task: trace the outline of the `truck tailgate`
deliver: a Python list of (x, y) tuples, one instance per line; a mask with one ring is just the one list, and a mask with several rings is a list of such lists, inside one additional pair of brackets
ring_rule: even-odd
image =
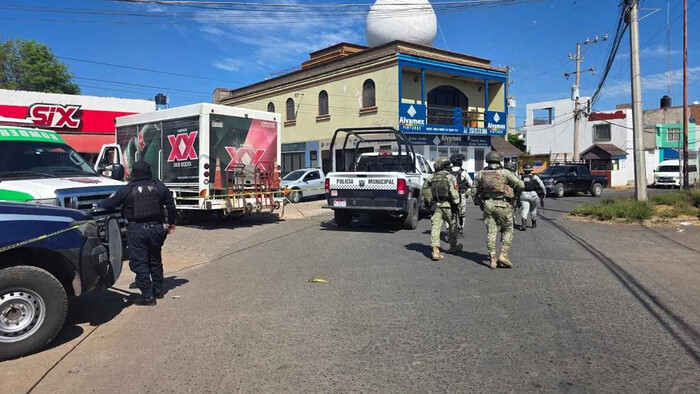
[(398, 178), (396, 174), (368, 173), (333, 173), (328, 175), (329, 183), (329, 193), (327, 196), (329, 207), (336, 208), (344, 208), (388, 210), (404, 210), (406, 203), (406, 195), (399, 196), (397, 190)]

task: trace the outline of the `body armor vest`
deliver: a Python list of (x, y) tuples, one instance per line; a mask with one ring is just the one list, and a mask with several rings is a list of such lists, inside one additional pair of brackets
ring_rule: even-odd
[(483, 170), (481, 182), (482, 186), (482, 193), (487, 197), (498, 197), (502, 196), (506, 194), (506, 184), (503, 179), (500, 169), (489, 169)]
[(159, 197), (155, 182), (151, 182), (145, 185), (136, 185), (132, 186), (131, 193), (133, 204), (133, 218), (126, 218), (132, 220), (141, 221), (152, 220), (156, 221), (162, 219), (162, 204)]
[(529, 192), (538, 190), (537, 182), (535, 181), (534, 176), (535, 175), (524, 175), (522, 179), (524, 183), (524, 191)]
[(438, 202), (444, 202), (450, 200), (449, 188), (450, 188), (450, 183), (447, 177), (448, 175), (445, 171), (440, 171), (434, 175), (431, 181), (431, 192), (434, 200)]

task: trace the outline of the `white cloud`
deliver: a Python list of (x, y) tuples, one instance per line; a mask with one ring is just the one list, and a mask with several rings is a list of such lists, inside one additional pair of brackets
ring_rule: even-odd
[[(665, 90), (667, 86), (667, 72), (663, 72), (649, 75), (642, 75), (642, 90), (657, 91)], [(629, 96), (631, 91), (630, 82), (629, 80), (610, 81), (604, 86), (602, 94), (605, 97), (612, 97)], [(696, 81), (700, 81), (700, 66), (697, 66), (688, 68), (688, 82), (691, 83)], [(682, 69), (671, 70), (671, 83), (675, 85), (682, 82), (683, 73)]]
[[(302, 17), (288, 12), (267, 10), (262, 12), (234, 10), (220, 10), (216, 12), (202, 12), (195, 15), (195, 19), (202, 24), (200, 30), (211, 40), (220, 44), (223, 50), (242, 57), (244, 53), (236, 53), (236, 43), (252, 47), (252, 54), (246, 52), (245, 56), (250, 64), (254, 64), (266, 71), (278, 70), (285, 67), (298, 66), (313, 51), (344, 41), (356, 43), (361, 42), (363, 38), (364, 16), (360, 14), (350, 15), (343, 18), (331, 18), (318, 11), (305, 11)], [(285, 3), (299, 3), (299, 0), (290, 0)], [(222, 68), (220, 64), (214, 67)]]
[(212, 64), (214, 67), (226, 71), (231, 71), (229, 72), (237, 71), (246, 63), (242, 60), (233, 58), (226, 58), (224, 59), (215, 60)]
[[(656, 47), (651, 47), (643, 48), (640, 52), (640, 57), (657, 58), (661, 58), (666, 57), (666, 46), (658, 46)], [(618, 53), (616, 57), (618, 59), (629, 59), (630, 56), (628, 52)], [(670, 56), (676, 56), (682, 53), (680, 50), (670, 49)]]

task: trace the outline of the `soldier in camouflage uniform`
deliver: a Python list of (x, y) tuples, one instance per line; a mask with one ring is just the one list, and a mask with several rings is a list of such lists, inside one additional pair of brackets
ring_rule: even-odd
[(457, 180), (451, 172), (451, 164), (449, 159), (444, 157), (438, 159), (435, 163), (435, 173), (428, 178), (423, 185), (422, 192), (425, 200), (429, 203), (433, 201), (437, 204), (431, 220), (432, 226), (431, 233), (432, 259), (437, 261), (444, 257), (440, 252), (440, 236), (443, 224), (443, 221), (448, 223), (448, 240), (451, 246), (447, 253), (456, 253), (462, 249), (462, 244), (457, 244), (457, 230), (458, 206), (460, 199), (458, 191)]
[[(484, 222), (487, 228), (487, 244), (490, 260), (490, 269), (496, 269), (499, 263), (509, 268), (513, 266), (508, 256), (513, 236), (513, 209), (510, 201), (519, 197), (524, 188), (524, 183), (515, 175), (501, 166), (501, 156), (498, 152), (492, 151), (486, 157), (487, 167), (475, 176), (472, 196), (476, 205), (480, 207), (484, 213)], [(496, 257), (496, 242), (499, 228), (503, 229), (501, 256)]]

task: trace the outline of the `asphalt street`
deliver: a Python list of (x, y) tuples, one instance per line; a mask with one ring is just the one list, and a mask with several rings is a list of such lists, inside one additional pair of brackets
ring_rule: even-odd
[[(74, 302), (66, 329), (50, 348), (32, 356), (0, 363), (3, 392), (233, 392), (424, 392), (435, 391), (462, 392), (698, 392), (700, 379), (700, 230), (586, 223), (564, 219), (565, 213), (578, 203), (592, 201), (593, 197), (581, 196), (548, 200), (537, 229), (516, 233), (512, 253), (513, 269), (488, 270), (484, 228), (478, 208), (469, 207), (463, 251), (436, 263), (429, 259), (429, 220), (421, 220), (417, 231), (394, 230), (372, 218), (362, 218), (347, 229), (337, 228), (329, 215), (261, 224), (224, 247), (218, 238), (216, 254), (205, 240), (191, 246), (191, 263), (168, 273), (168, 295), (155, 307), (135, 307), (125, 301), (132, 276), (126, 271), (115, 289)], [(202, 237), (222, 237), (215, 229), (178, 229)], [(206, 258), (197, 259), (197, 248), (207, 249)], [(323, 278), (329, 283), (309, 283), (310, 278)]]

